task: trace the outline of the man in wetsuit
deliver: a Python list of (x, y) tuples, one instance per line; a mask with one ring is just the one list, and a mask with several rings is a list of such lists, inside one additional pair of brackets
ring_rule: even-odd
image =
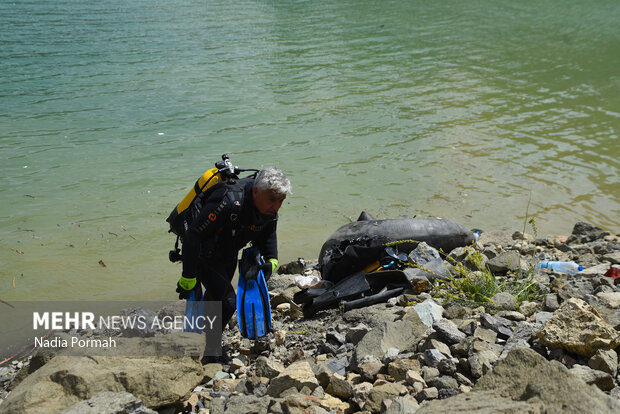
[[(245, 178), (231, 182), (225, 182), (217, 184), (202, 203), (197, 203), (199, 210), (192, 212), (194, 219), (184, 235), (182, 256), (183, 268), (177, 287), (180, 299), (187, 299), (199, 281), (205, 289), (204, 301), (222, 301), (222, 329), (228, 323), (235, 311), (236, 305), (236, 294), (231, 282), (234, 275), (239, 251), (250, 242), (260, 251), (266, 262), (262, 269), (267, 280), (277, 265), (277, 238), (276, 234), (277, 214), (287, 194), (291, 193), (290, 181), (280, 170), (270, 167), (259, 171), (255, 178)], [(205, 357), (205, 362), (228, 362), (225, 352), (221, 358)]]

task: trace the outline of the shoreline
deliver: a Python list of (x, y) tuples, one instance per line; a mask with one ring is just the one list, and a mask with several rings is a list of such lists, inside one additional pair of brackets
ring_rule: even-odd
[[(535, 280), (543, 290), (532, 292), (531, 300), (514, 301), (519, 297), (499, 298), (509, 290), (499, 290), (492, 302), (480, 302), (476, 307), (438, 296), (437, 280), (422, 287), (421, 278), (415, 286), (421, 291), (406, 293), (384, 303), (342, 313), (336, 309), (326, 309), (311, 318), (302, 318), (301, 308), (291, 300), (292, 292), (300, 289), (291, 285), (294, 275), (277, 273), (270, 283), (275, 328), (266, 349), (258, 349), (239, 336), (237, 328), (225, 330), (225, 350), (232, 353), (233, 362), (231, 366), (209, 365), (199, 368), (205, 378), (177, 397), (177, 403), (154, 403), (151, 395), (143, 389), (134, 390), (133, 401), (138, 397), (150, 410), (192, 404), (195, 408), (208, 404), (214, 413), (244, 396), (258, 399), (253, 403), (269, 401), (269, 410), (276, 404), (291, 404), (293, 396), (313, 396), (316, 406), (324, 408), (365, 407), (374, 413), (382, 410), (372, 395), (378, 388), (387, 393), (391, 404), (414, 406), (421, 411), (459, 400), (459, 396), (479, 391), (481, 379), (499, 369), (506, 358), (528, 358), (527, 354), (510, 352), (508, 345), (518, 336), (519, 329), (547, 326), (552, 318), (566, 312), (565, 307), (595, 306), (603, 321), (614, 321), (616, 339), (612, 339), (610, 353), (616, 357), (616, 371), (593, 382), (604, 393), (595, 397), (575, 385), (587, 398), (597, 398), (620, 408), (620, 384), (617, 373), (617, 347), (620, 343), (620, 287), (604, 274), (606, 270), (620, 263), (620, 236), (599, 229), (592, 233), (574, 234), (568, 237), (538, 239), (519, 232), (484, 232), (473, 248), (486, 258), (486, 269), (491, 268), (499, 286), (508, 285), (517, 269), (508, 262), (501, 269), (499, 257), (518, 254), (522, 258), (573, 260), (584, 265), (584, 270), (572, 276), (561, 273), (539, 271)], [(431, 301), (443, 309), (443, 319), (434, 320), (420, 331), (410, 332), (418, 339), (408, 352), (395, 342), (396, 353), (389, 358), (369, 339), (370, 332), (377, 332), (379, 321), (405, 329), (404, 320), (423, 320), (415, 306)], [(563, 344), (552, 345), (531, 333), (519, 339), (518, 345), (537, 350), (545, 349), (546, 360), (560, 359), (578, 378), (588, 381), (592, 364), (601, 369), (612, 365), (596, 365), (595, 352), (585, 358), (580, 348), (565, 349), (558, 354)], [(0, 407), (13, 409), (16, 404), (7, 390), (12, 380), (33, 381), (38, 370), (52, 368), (51, 357), (34, 356), (26, 362), (14, 364), (11, 381), (3, 380), (4, 393)], [(323, 376), (313, 369), (329, 361), (345, 361), (344, 370), (328, 371)], [(297, 381), (312, 372), (316, 380), (306, 383), (307, 391)], [(467, 261), (458, 248), (450, 254), (467, 267)], [(284, 383), (297, 388), (297, 393), (286, 393), (279, 380), (282, 376)], [(483, 347), (468, 351), (458, 348), (464, 341), (472, 341), (469, 346)], [(263, 390), (254, 380), (254, 375), (267, 379)], [(40, 367), (28, 375), (24, 374), (33, 362)], [(355, 319), (369, 325), (365, 330), (356, 327)], [(470, 357), (465, 362), (455, 356), (463, 352)], [(145, 376), (155, 360), (140, 370)], [(547, 369), (543, 359), (536, 363), (541, 370)], [(303, 375), (290, 372), (291, 367), (304, 371)], [(360, 355), (374, 355), (376, 359), (364, 360)], [(404, 372), (394, 364), (409, 364)], [(0, 377), (5, 379), (8, 372), (5, 364)], [(479, 369), (474, 363), (477, 357), (482, 362)], [(388, 389), (407, 389), (393, 394)], [(179, 308), (181, 301), (168, 305)], [(392, 320), (393, 316), (401, 314), (401, 319)], [(454, 295), (459, 291), (443, 290)]]

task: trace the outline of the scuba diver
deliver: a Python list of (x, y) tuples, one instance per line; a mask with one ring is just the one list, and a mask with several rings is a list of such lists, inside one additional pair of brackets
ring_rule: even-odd
[[(291, 183), (281, 170), (270, 167), (261, 170), (253, 177), (218, 182), (207, 192), (201, 194), (204, 199), (194, 205), (192, 214), (193, 218), (182, 238), (182, 275), (177, 284), (178, 299), (187, 299), (197, 291), (200, 298), (201, 284), (205, 291), (202, 301), (220, 301), (222, 305), (222, 329), (228, 324), (236, 309), (236, 293), (231, 283), (237, 264), (238, 252), (249, 243), (262, 254), (264, 260), (260, 266), (266, 280), (278, 266), (278, 259), (276, 227), (279, 210), (287, 195), (291, 193)], [(221, 356), (207, 355), (206, 349), (202, 362), (207, 363), (215, 362), (229, 363), (230, 359), (223, 348)]]

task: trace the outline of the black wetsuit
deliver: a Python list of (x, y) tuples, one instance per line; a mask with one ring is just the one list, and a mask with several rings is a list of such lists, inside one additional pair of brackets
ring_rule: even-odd
[(239, 250), (250, 242), (257, 247), (266, 260), (277, 257), (277, 239), (276, 232), (277, 216), (266, 216), (259, 213), (254, 204), (252, 192), (254, 179), (244, 178), (233, 183), (220, 183), (213, 187), (199, 211), (194, 211), (195, 218), (187, 230), (183, 238), (183, 276), (187, 278), (196, 277), (205, 288), (204, 300), (222, 301), (222, 328), (230, 320), (236, 309), (236, 295), (231, 283), (236, 267)]

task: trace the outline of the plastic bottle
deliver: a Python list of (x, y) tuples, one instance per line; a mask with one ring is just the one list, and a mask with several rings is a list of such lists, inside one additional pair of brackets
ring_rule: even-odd
[(583, 267), (572, 261), (567, 262), (563, 261), (541, 261), (536, 265), (540, 269), (545, 269), (552, 270), (558, 272), (567, 273), (570, 275), (574, 275), (578, 272), (583, 270)]
[(476, 242), (478, 242), (480, 238), (480, 232), (476, 231), (477, 232), (473, 232), (474, 240)]

